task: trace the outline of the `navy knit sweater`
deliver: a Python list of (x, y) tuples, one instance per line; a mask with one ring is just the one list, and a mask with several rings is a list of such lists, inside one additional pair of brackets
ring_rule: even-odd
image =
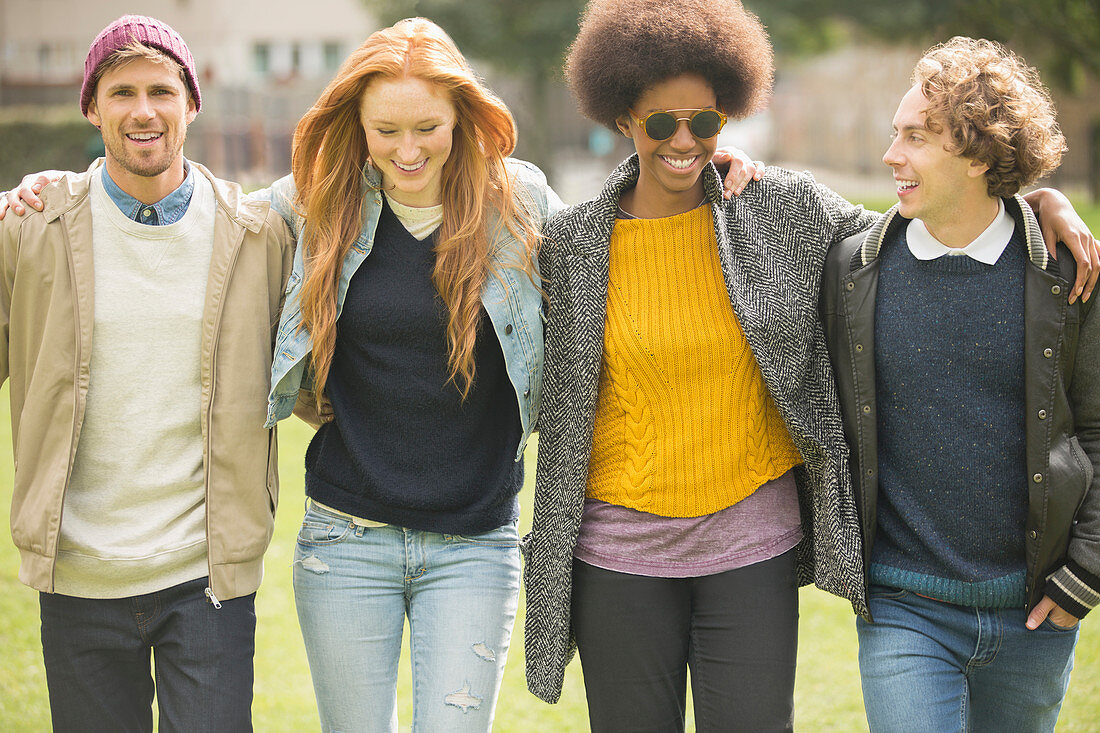
[(993, 267), (964, 256), (947, 256), (920, 262), (909, 252), (903, 231), (892, 241), (884, 242), (879, 258), (881, 268), (876, 301), (875, 348), (879, 470), (878, 529), (872, 553), (871, 582), (909, 590), (952, 603), (974, 607), (1015, 607), (1024, 605), (1024, 531), (1027, 507), (1023, 350), (1025, 243), (1018, 231)]
[(335, 352), (326, 388), (336, 419), (320, 428), (306, 452), (306, 491), (309, 496), (331, 507), (356, 516), (416, 529), (457, 534), (477, 534), (516, 520), (524, 469), (513, 459), (521, 430), (517, 403), (500, 346), (484, 313), (475, 348), (476, 381), (465, 402), (448, 378), (446, 310), (430, 279), (434, 263), (434, 236), (417, 242), (386, 205), (381, 214), (371, 252), (352, 277), (338, 323)]

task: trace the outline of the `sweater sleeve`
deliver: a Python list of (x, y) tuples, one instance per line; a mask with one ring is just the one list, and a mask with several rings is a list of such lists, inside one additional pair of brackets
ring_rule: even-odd
[(835, 229), (832, 241), (835, 244), (853, 235), (864, 231), (870, 227), (881, 214), (877, 212), (867, 210), (861, 205), (853, 204), (828, 187), (815, 182), (815, 187), (823, 205)]

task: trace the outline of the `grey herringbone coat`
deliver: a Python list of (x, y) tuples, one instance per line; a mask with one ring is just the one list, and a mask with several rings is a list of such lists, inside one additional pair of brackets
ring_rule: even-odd
[[(796, 469), (804, 536), (798, 548), (799, 584), (814, 582), (825, 590), (849, 599), (858, 613), (865, 610), (859, 529), (837, 396), (818, 313), (818, 297), (825, 255), (830, 245), (871, 226), (875, 217), (804, 175), (769, 167), (762, 181), (749, 185), (740, 197), (723, 202), (718, 174), (710, 165), (704, 171), (705, 192), (712, 205), (720, 260), (731, 303), (772, 395), (805, 464)], [(609, 269), (609, 243), (621, 194), (636, 184), (639, 172), (638, 156), (631, 156), (612, 173), (599, 197), (565, 210), (547, 222), (540, 266), (549, 301), (533, 527), (526, 541), (526, 668), (529, 690), (548, 703), (558, 701), (565, 669), (575, 649), (570, 623), (572, 560), (584, 501), (603, 344)]]

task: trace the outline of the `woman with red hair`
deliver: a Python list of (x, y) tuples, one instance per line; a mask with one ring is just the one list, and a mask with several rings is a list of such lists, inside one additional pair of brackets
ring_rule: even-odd
[[(542, 299), (535, 257), (543, 220), (563, 206), (536, 167), (507, 157), (516, 146), (516, 128), (510, 111), (478, 78), (446, 33), (431, 21), (414, 17), (374, 33), (349, 58), (295, 130), (291, 175), (272, 186), (272, 199), (299, 236), (299, 248), (278, 333), (269, 412), (270, 425), (294, 410), (320, 427), (306, 454), (307, 511), (299, 534), (294, 565), (295, 594), (324, 731), (396, 730), (396, 676), (404, 623), (409, 622), (413, 672), (414, 731), (487, 731), (491, 724), (518, 601), (520, 563), (516, 495), (523, 482), (523, 450), (537, 418), (543, 358)], [(741, 161), (731, 169), (730, 184), (751, 172)]]
[(507, 157), (516, 145), (516, 128), (510, 111), (478, 78), (448, 36), (430, 20), (408, 19), (373, 34), (349, 58), (300, 123), (293, 141), (292, 175), (275, 183), (270, 196), (298, 234), (299, 248), (277, 336), (269, 425), (293, 410), (320, 427), (306, 452), (307, 511), (297, 541), (293, 578), (297, 606), (324, 731), (396, 730), (396, 682), (404, 622), (409, 621), (413, 673), (414, 731), (486, 731), (491, 723), (517, 605), (520, 563), (516, 495), (523, 482), (522, 453), (537, 414), (542, 360), (541, 296), (534, 259), (542, 220), (562, 206), (537, 167)]

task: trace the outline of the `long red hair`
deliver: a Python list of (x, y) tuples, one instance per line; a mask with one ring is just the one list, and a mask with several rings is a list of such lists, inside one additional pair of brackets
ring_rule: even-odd
[(489, 243), (505, 228), (526, 246), (522, 262), (510, 263), (532, 275), (540, 231), (531, 211), (515, 201), (515, 183), (506, 171), (504, 160), (514, 150), (517, 137), (515, 122), (505, 104), (480, 81), (448, 35), (439, 26), (424, 18), (409, 18), (372, 34), (348, 59), (297, 126), (292, 147), (292, 171), (297, 191), (296, 207), (304, 217), (303, 241), (306, 267), (301, 296), (302, 324), (311, 335), (315, 392), (319, 401), (330, 369), (335, 348), (338, 286), (344, 257), (361, 232), (365, 163), (370, 155), (360, 117), (360, 103), (365, 89), (375, 78), (418, 78), (438, 85), (448, 93), (456, 114), (451, 152), (441, 171), (443, 219), (436, 236), (433, 282), (446, 306), (449, 376), (465, 399), (475, 380), (474, 348), (482, 313), (481, 292), (494, 267)]

